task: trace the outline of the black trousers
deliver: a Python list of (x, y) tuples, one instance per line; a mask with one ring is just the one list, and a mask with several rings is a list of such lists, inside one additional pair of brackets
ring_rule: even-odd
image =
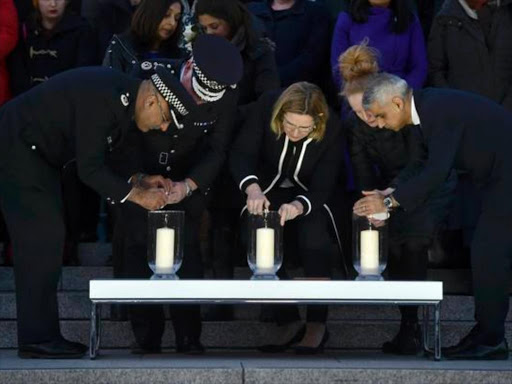
[[(422, 281), (427, 279), (428, 250), (431, 242), (428, 238), (409, 238), (397, 243), (391, 243), (388, 250), (388, 258), (387, 271), (389, 280), (415, 280)], [(402, 322), (413, 322), (418, 320), (418, 306), (399, 306), (402, 317)]]
[(509, 307), (509, 295), (508, 291), (512, 272), (512, 214), (498, 214), (484, 209), (478, 221), (471, 246), (471, 256), (473, 289), (475, 304), (475, 317), (479, 331), (480, 340), (483, 344), (494, 345), (502, 341), (505, 336), (505, 321)]
[[(116, 233), (119, 229), (118, 224), (123, 228), (117, 233), (122, 233), (123, 240), (115, 243), (122, 243), (123, 259), (121, 277), (128, 278), (149, 278), (152, 274), (147, 261), (147, 219), (148, 211), (132, 203), (127, 203), (122, 206), (116, 225)], [(164, 209), (185, 211), (185, 238), (183, 263), (177, 274), (182, 279), (203, 277), (203, 269), (199, 245), (199, 228), (201, 216), (205, 207), (203, 199), (200, 195), (195, 194), (176, 205), (168, 205)], [(130, 317), (134, 334), (139, 345), (147, 347), (160, 346), (165, 324), (163, 306), (159, 305), (130, 306)], [(200, 305), (171, 305), (170, 308), (177, 344), (182, 344), (187, 340), (199, 340), (201, 333)]]
[(62, 173), (62, 186), (66, 228), (66, 240), (74, 242), (79, 242), (82, 233), (95, 236), (99, 220), (100, 202), (100, 198), (99, 194), (86, 185), (79, 179), (76, 168), (76, 165), (73, 161), (69, 166), (65, 167)]
[(25, 144), (15, 139), (12, 150), (16, 159), (0, 170), (0, 207), (3, 212), (12, 243), (17, 306), (17, 329), (19, 345), (52, 341), (61, 337), (57, 302), (57, 287), (61, 271), (64, 240), (64, 225), (60, 175), (59, 170), (51, 166), (34, 151), (30, 150)]

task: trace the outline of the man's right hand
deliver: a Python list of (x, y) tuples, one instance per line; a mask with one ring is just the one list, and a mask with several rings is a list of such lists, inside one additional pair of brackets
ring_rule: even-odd
[(260, 188), (258, 184), (255, 183), (250, 185), (246, 188), (247, 200), (247, 208), (249, 213), (254, 214), (263, 214), (264, 209), (267, 210), (270, 206), (270, 202), (263, 193)]
[(164, 189), (160, 188), (142, 189), (144, 188), (134, 187), (131, 191), (128, 200), (133, 202), (139, 205), (148, 210), (157, 210), (163, 208), (167, 203), (167, 196)]

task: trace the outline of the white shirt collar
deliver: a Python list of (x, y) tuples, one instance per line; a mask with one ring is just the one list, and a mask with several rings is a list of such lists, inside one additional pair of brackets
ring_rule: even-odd
[(462, 7), (468, 16), (473, 19), (478, 20), (478, 16), (476, 11), (470, 8), (468, 4), (467, 5), (466, 0), (459, 0), (459, 2)]
[(411, 96), (411, 110), (412, 124), (415, 125), (421, 125), (420, 117), (419, 117), (415, 104), (414, 96)]

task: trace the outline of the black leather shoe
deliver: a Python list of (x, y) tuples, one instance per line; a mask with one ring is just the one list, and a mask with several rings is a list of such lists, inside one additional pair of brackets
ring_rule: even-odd
[(176, 351), (177, 353), (181, 353), (195, 355), (199, 355), (204, 353), (205, 352), (205, 348), (204, 347), (199, 340), (194, 340), (196, 341), (178, 342), (177, 341), (176, 347)]
[(298, 342), (304, 337), (306, 330), (306, 325), (303, 325), (291, 339), (286, 342), (282, 344), (271, 344), (263, 345), (257, 348), (259, 351), (267, 353), (277, 353), (282, 352), (289, 348), (293, 344)]
[(474, 338), (468, 338), (461, 339), (461, 342), (455, 346), (443, 350), (442, 354), (446, 359), (455, 360), (507, 360), (509, 356), (508, 345), (506, 339), (505, 339), (500, 343), (495, 346), (490, 346), (478, 343)]
[(21, 358), (31, 358), (54, 359), (71, 359), (80, 358), (84, 356), (88, 348), (84, 344), (69, 341), (63, 338), (57, 340), (43, 343), (19, 345), (18, 356)]
[(190, 341), (188, 345), (188, 350), (186, 353), (190, 355), (200, 355), (205, 353), (205, 348), (199, 340), (195, 340), (197, 341)]
[(422, 341), (421, 328), (417, 322), (403, 322), (397, 335), (389, 342), (385, 342), (382, 346), (382, 351), (387, 354), (410, 355), (416, 355), (422, 353)]
[(140, 355), (143, 354), (159, 354), (162, 352), (161, 347), (160, 345), (140, 345), (139, 343), (135, 342), (131, 345), (131, 353)]
[(319, 345), (314, 347), (306, 346), (295, 346), (294, 349), (296, 354), (301, 355), (308, 355), (317, 354), (323, 352), (324, 348), (325, 345), (329, 338), (329, 333), (327, 329), (326, 329), (321, 341)]

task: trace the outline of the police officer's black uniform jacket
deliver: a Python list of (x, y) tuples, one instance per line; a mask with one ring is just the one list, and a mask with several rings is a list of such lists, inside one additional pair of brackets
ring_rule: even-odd
[(14, 250), (17, 304), (17, 319), (18, 341), (19, 345), (61, 340), (56, 291), (61, 268), (65, 233), (61, 192), (61, 169), (76, 160), (79, 176), (88, 185), (114, 202), (119, 202), (129, 194), (131, 187), (127, 180), (113, 173), (105, 164), (108, 152), (122, 140), (134, 115), (134, 106), (140, 82), (114, 70), (98, 67), (88, 67), (65, 72), (32, 89), (0, 108), (0, 206), (5, 215)]
[(343, 161), (343, 137), (340, 123), (332, 112), (329, 117), (324, 138), (319, 141), (307, 138), (294, 145), (284, 133), (278, 138), (275, 133), (271, 131), (270, 124), (273, 107), (282, 90), (265, 94), (260, 98), (255, 106), (251, 116), (243, 127), (233, 145), (230, 158), (230, 165), (233, 176), (242, 192), (252, 183), (257, 182), (265, 194), (279, 187), (286, 179), (294, 185), (300, 192), (295, 198), (303, 204), (305, 216), (313, 211), (323, 207), (334, 190)]
[[(119, 202), (127, 196), (131, 189), (126, 179), (116, 175), (106, 165), (106, 155), (119, 143), (129, 127), (134, 115), (135, 101), (140, 81), (113, 70), (100, 67), (91, 67), (71, 70), (55, 76), (52, 80), (36, 87), (7, 104), (2, 111), (1, 124), (2, 137), (10, 136), (12, 140), (19, 139), (28, 147), (39, 154), (42, 159), (57, 169), (76, 159), (79, 176), (84, 182), (104, 196), (108, 197), (114, 202)], [(23, 172), (23, 164), (8, 164), (15, 159), (15, 154), (9, 153), (9, 147), (0, 152), (0, 162)], [(3, 140), (4, 147), (10, 140)]]
[[(219, 101), (200, 104), (194, 110), (179, 120), (180, 128), (172, 120), (166, 132), (154, 131), (139, 136), (137, 143), (132, 143), (133, 147), (137, 152), (128, 154), (130, 157), (125, 160), (133, 163), (131, 174), (141, 170), (146, 173), (161, 175), (175, 181), (179, 181), (188, 177), (197, 184), (198, 190), (194, 194), (208, 195), (212, 184), (224, 163), (234, 123), (238, 93), (236, 89), (228, 89), (223, 97)], [(165, 62), (173, 66), (168, 69), (177, 76), (180, 75), (184, 60), (170, 60)]]

